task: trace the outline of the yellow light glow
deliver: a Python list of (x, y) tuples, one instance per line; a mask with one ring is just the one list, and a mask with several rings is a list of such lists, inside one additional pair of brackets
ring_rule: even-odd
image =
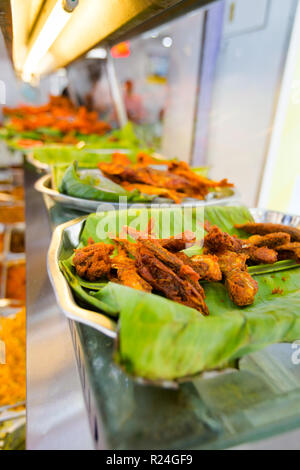
[[(39, 76), (50, 73), (59, 68), (65, 66), (86, 53), (92, 48), (97, 47), (107, 37), (120, 29), (129, 22), (156, 5), (157, 0), (80, 0), (75, 10), (71, 13), (65, 12), (62, 6), (63, 0), (10, 0), (13, 20), (13, 55), (15, 70), (28, 80), (33, 76)], [(172, 0), (165, 0), (166, 4)]]
[(58, 0), (46, 21), (42, 29), (36, 39), (26, 59), (23, 70), (22, 77), (24, 81), (30, 81), (31, 77), (38, 72), (40, 62), (46, 55), (49, 49), (55, 40), (62, 31), (69, 20), (71, 16), (71, 14), (65, 11), (62, 5), (62, 1)]

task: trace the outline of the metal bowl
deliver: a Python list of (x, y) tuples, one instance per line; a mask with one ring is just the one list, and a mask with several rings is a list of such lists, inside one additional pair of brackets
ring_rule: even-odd
[[(120, 209), (121, 207), (120, 203), (91, 200), (73, 197), (60, 193), (52, 188), (51, 175), (48, 174), (43, 176), (36, 182), (34, 186), (37, 191), (50, 197), (54, 202), (62, 204), (66, 207), (79, 210), (88, 213), (97, 212), (101, 207), (101, 211), (116, 209)], [(187, 199), (179, 205), (181, 206), (188, 207), (202, 207), (218, 205), (226, 206), (227, 205), (234, 205), (240, 202), (240, 195), (235, 189), (227, 188), (221, 188), (222, 190), (209, 194), (206, 200)], [(136, 208), (155, 207), (159, 207), (159, 204), (163, 204), (163, 207), (174, 207), (176, 203), (167, 202), (161, 198), (157, 198), (157, 202), (147, 203), (136, 203), (127, 205), (128, 208), (132, 206)]]
[[(81, 217), (58, 226), (53, 234), (48, 254), (48, 271), (55, 293), (59, 306), (67, 317), (73, 320), (81, 322), (98, 330), (110, 337), (116, 337), (117, 333), (117, 324), (106, 315), (82, 308), (77, 304), (75, 299), (66, 279), (59, 268), (59, 260), (61, 256), (68, 258), (72, 253), (74, 248), (78, 246), (81, 231), (87, 216)], [(266, 222), (279, 223), (296, 227), (300, 227), (300, 216), (286, 214), (281, 212), (258, 209), (250, 209), (250, 210), (256, 222)]]

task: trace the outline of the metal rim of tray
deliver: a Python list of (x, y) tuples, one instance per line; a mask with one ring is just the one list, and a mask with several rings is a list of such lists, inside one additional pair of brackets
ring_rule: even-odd
[[(114, 338), (117, 336), (117, 323), (105, 314), (100, 313), (79, 307), (75, 300), (70, 287), (59, 266), (59, 256), (65, 230), (72, 226), (78, 224), (82, 225), (83, 221), (89, 216), (83, 216), (78, 218), (57, 226), (53, 234), (48, 253), (47, 265), (49, 275), (56, 297), (58, 303), (65, 315), (72, 320), (78, 321), (96, 329), (108, 336)], [(249, 209), (255, 220), (260, 221), (261, 217), (267, 214), (278, 219), (276, 223), (280, 223), (288, 222), (284, 225), (300, 226), (300, 216), (288, 214), (277, 211), (265, 210), (256, 208), (254, 209)]]
[[(33, 156), (33, 152), (27, 149), (26, 154), (26, 158), (27, 162), (33, 166), (40, 172), (44, 172), (49, 173), (51, 170), (51, 166), (38, 160)], [(111, 154), (115, 152), (121, 152), (126, 154), (129, 153), (129, 149), (91, 149), (91, 153), (93, 153), (96, 155), (107, 155)], [(86, 151), (90, 150), (87, 147)]]
[[(71, 208), (80, 210), (87, 213), (96, 212), (99, 207), (104, 211), (106, 206), (109, 208), (113, 207), (116, 209), (121, 207), (119, 203), (115, 202), (98, 201), (79, 198), (60, 193), (50, 187), (51, 179), (51, 174), (46, 174), (37, 180), (34, 187), (38, 192), (48, 196), (53, 200), (66, 206)], [(160, 206), (165, 208), (170, 207), (203, 207), (219, 205), (226, 205), (231, 204), (239, 200), (240, 198), (238, 191), (233, 188), (231, 196), (215, 198), (208, 200), (201, 201), (199, 200), (193, 200), (179, 204), (162, 202), (163, 203), (128, 203), (127, 207), (141, 208), (156, 207)]]
[(105, 315), (97, 312), (79, 307), (75, 301), (70, 287), (65, 277), (61, 271), (58, 263), (61, 244), (63, 238), (64, 230), (71, 226), (83, 222), (88, 216), (83, 216), (58, 226), (53, 233), (48, 253), (47, 262), (48, 273), (54, 290), (57, 301), (62, 310), (67, 317), (72, 320), (78, 321), (94, 328), (108, 336), (114, 338), (116, 337), (117, 326), (115, 322)]

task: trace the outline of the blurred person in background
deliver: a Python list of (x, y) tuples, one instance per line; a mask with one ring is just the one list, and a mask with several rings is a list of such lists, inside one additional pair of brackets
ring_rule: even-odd
[(101, 119), (108, 120), (111, 113), (112, 107), (112, 100), (109, 86), (108, 82), (102, 74), (101, 68), (97, 67), (90, 67), (89, 74), (91, 83), (91, 87), (90, 92), (86, 95), (85, 99), (87, 108), (92, 111), (97, 111)]
[(124, 102), (128, 117), (128, 119), (138, 124), (143, 120), (144, 116), (144, 109), (142, 100), (141, 96), (134, 92), (134, 85), (133, 81), (128, 79), (124, 83)]

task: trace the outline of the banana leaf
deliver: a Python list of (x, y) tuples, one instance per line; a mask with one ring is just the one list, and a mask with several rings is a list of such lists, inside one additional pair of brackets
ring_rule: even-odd
[[(291, 267), (291, 263), (280, 262), (282, 270), (277, 270), (276, 263), (271, 270), (253, 275), (260, 287), (254, 303), (241, 309), (232, 303), (222, 283), (203, 283), (210, 315), (205, 317), (195, 310), (155, 294), (143, 292), (121, 285), (109, 282), (98, 290), (93, 290), (85, 280), (85, 286), (78, 284), (85, 294), (84, 301), (97, 310), (95, 301), (99, 302), (119, 316), (119, 334), (115, 359), (126, 372), (132, 375), (152, 380), (172, 380), (194, 375), (204, 371), (224, 368), (228, 363), (273, 343), (284, 342), (291, 342), (300, 338), (300, 267)], [(92, 237), (96, 241), (112, 242), (107, 234), (115, 229), (117, 233), (126, 224), (144, 230), (150, 217), (155, 220), (155, 231), (160, 237), (162, 232), (161, 222), (166, 218), (166, 209), (156, 209), (151, 211), (143, 210), (144, 219), (140, 211), (125, 211), (91, 214), (86, 221), (80, 237), (81, 246), (87, 244), (88, 238)], [(234, 224), (253, 220), (251, 215), (245, 207), (205, 207), (205, 219), (231, 234), (236, 234), (241, 237), (246, 235), (234, 228)], [(181, 231), (177, 229), (183, 223), (183, 212), (181, 208), (168, 210), (173, 214), (170, 218), (170, 235), (175, 235)], [(191, 208), (192, 229), (204, 225), (200, 213)], [(70, 259), (68, 268), (74, 278), (74, 268)], [(108, 230), (103, 232), (104, 225)], [(74, 285), (70, 284), (75, 293)]]
[(113, 182), (109, 179), (103, 176), (99, 170), (79, 170), (76, 160), (65, 172), (59, 187), (59, 191), (73, 197), (94, 200), (115, 202), (119, 203), (120, 197), (127, 197), (128, 202), (149, 202), (153, 200), (155, 196), (144, 195), (137, 190), (127, 191), (121, 186)]

